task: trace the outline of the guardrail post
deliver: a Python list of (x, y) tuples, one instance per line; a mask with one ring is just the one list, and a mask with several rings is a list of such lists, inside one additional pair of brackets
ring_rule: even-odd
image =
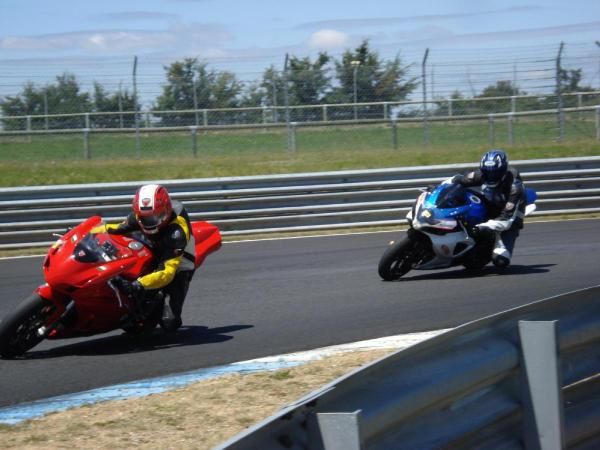
[(317, 413), (317, 420), (320, 431), (324, 449), (327, 450), (362, 450), (363, 444), (360, 429), (360, 423), (361, 411), (359, 410), (353, 413)]
[(392, 128), (392, 137), (393, 149), (396, 150), (398, 149), (398, 141), (397, 126), (397, 122), (396, 120), (392, 120), (391, 122)]
[(493, 148), (495, 145), (495, 122), (493, 113), (488, 115), (489, 133), (489, 146)]
[(558, 350), (556, 321), (519, 321), (518, 326), (521, 344), (524, 372), (526, 379), (525, 403), (524, 411), (525, 449), (530, 450), (559, 450), (565, 448), (564, 429), (564, 418), (562, 392), (562, 383), (558, 358), (557, 354)]
[(508, 125), (508, 141), (509, 145), (513, 146), (515, 141), (514, 136), (514, 114), (510, 113), (507, 117)]
[(191, 133), (192, 145), (193, 157), (195, 158), (197, 155), (197, 134), (198, 126), (192, 126), (190, 127)]
[(83, 129), (84, 149), (84, 158), (87, 159), (91, 159), (90, 142), (89, 143), (90, 128), (85, 128)]

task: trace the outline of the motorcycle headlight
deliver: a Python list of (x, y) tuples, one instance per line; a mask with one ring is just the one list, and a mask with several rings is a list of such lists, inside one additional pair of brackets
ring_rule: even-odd
[(434, 218), (432, 213), (428, 210), (423, 210), (419, 218), (422, 223), (427, 226), (438, 229), (447, 231), (451, 231), (457, 227), (457, 220), (450, 218), (438, 219)]
[(454, 219), (433, 219), (431, 225), (432, 227), (440, 229), (449, 231), (454, 230), (457, 226), (457, 221)]

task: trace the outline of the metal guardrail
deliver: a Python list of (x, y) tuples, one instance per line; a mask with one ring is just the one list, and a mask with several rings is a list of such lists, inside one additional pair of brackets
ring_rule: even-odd
[(220, 446), (217, 450), (274, 450), (297, 449), (313, 450), (448, 449), (600, 449), (600, 285), (533, 303), (467, 324), (384, 358), (338, 379), (301, 399)]
[[(280, 175), (156, 181), (166, 186), (175, 198), (184, 202), (193, 220), (207, 220), (221, 227), (224, 235), (265, 233), (405, 224), (404, 217), (422, 187), (437, 183), (450, 176), (473, 169), (473, 164), (453, 164), (447, 165)], [(109, 221), (120, 221), (129, 211), (133, 193), (143, 182), (0, 188), (0, 249), (46, 246), (53, 242), (52, 233), (62, 233), (66, 227), (75, 225), (91, 215), (100, 214)], [(518, 161), (511, 163), (520, 170), (527, 186), (538, 191), (538, 214), (547, 215), (600, 212), (600, 157), (584, 157)]]

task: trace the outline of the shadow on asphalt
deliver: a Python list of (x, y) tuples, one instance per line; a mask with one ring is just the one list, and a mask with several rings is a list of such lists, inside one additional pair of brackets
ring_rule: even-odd
[(463, 268), (444, 271), (432, 271), (422, 275), (408, 276), (401, 277), (397, 282), (403, 282), (425, 280), (463, 279), (476, 278), (495, 276), (518, 275), (525, 275), (545, 273), (550, 271), (549, 268), (557, 264), (540, 264), (538, 265), (511, 265), (505, 269), (500, 269), (493, 266), (487, 266), (480, 270), (476, 271), (471, 271)]
[(169, 348), (220, 343), (233, 339), (230, 333), (254, 327), (251, 325), (231, 325), (226, 327), (211, 328), (200, 326), (184, 326), (175, 333), (168, 334), (157, 328), (151, 335), (143, 336), (136, 336), (125, 334), (90, 339), (85, 341), (41, 351), (32, 350), (25, 354), (23, 359), (38, 359), (71, 356), (95, 356), (145, 352)]

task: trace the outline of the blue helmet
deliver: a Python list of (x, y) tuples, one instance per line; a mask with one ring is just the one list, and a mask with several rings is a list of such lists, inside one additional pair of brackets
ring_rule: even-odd
[(499, 149), (493, 149), (484, 154), (480, 162), (480, 169), (483, 175), (483, 179), (485, 183), (491, 186), (494, 186), (501, 182), (507, 171), (508, 167), (508, 158), (505, 152)]

